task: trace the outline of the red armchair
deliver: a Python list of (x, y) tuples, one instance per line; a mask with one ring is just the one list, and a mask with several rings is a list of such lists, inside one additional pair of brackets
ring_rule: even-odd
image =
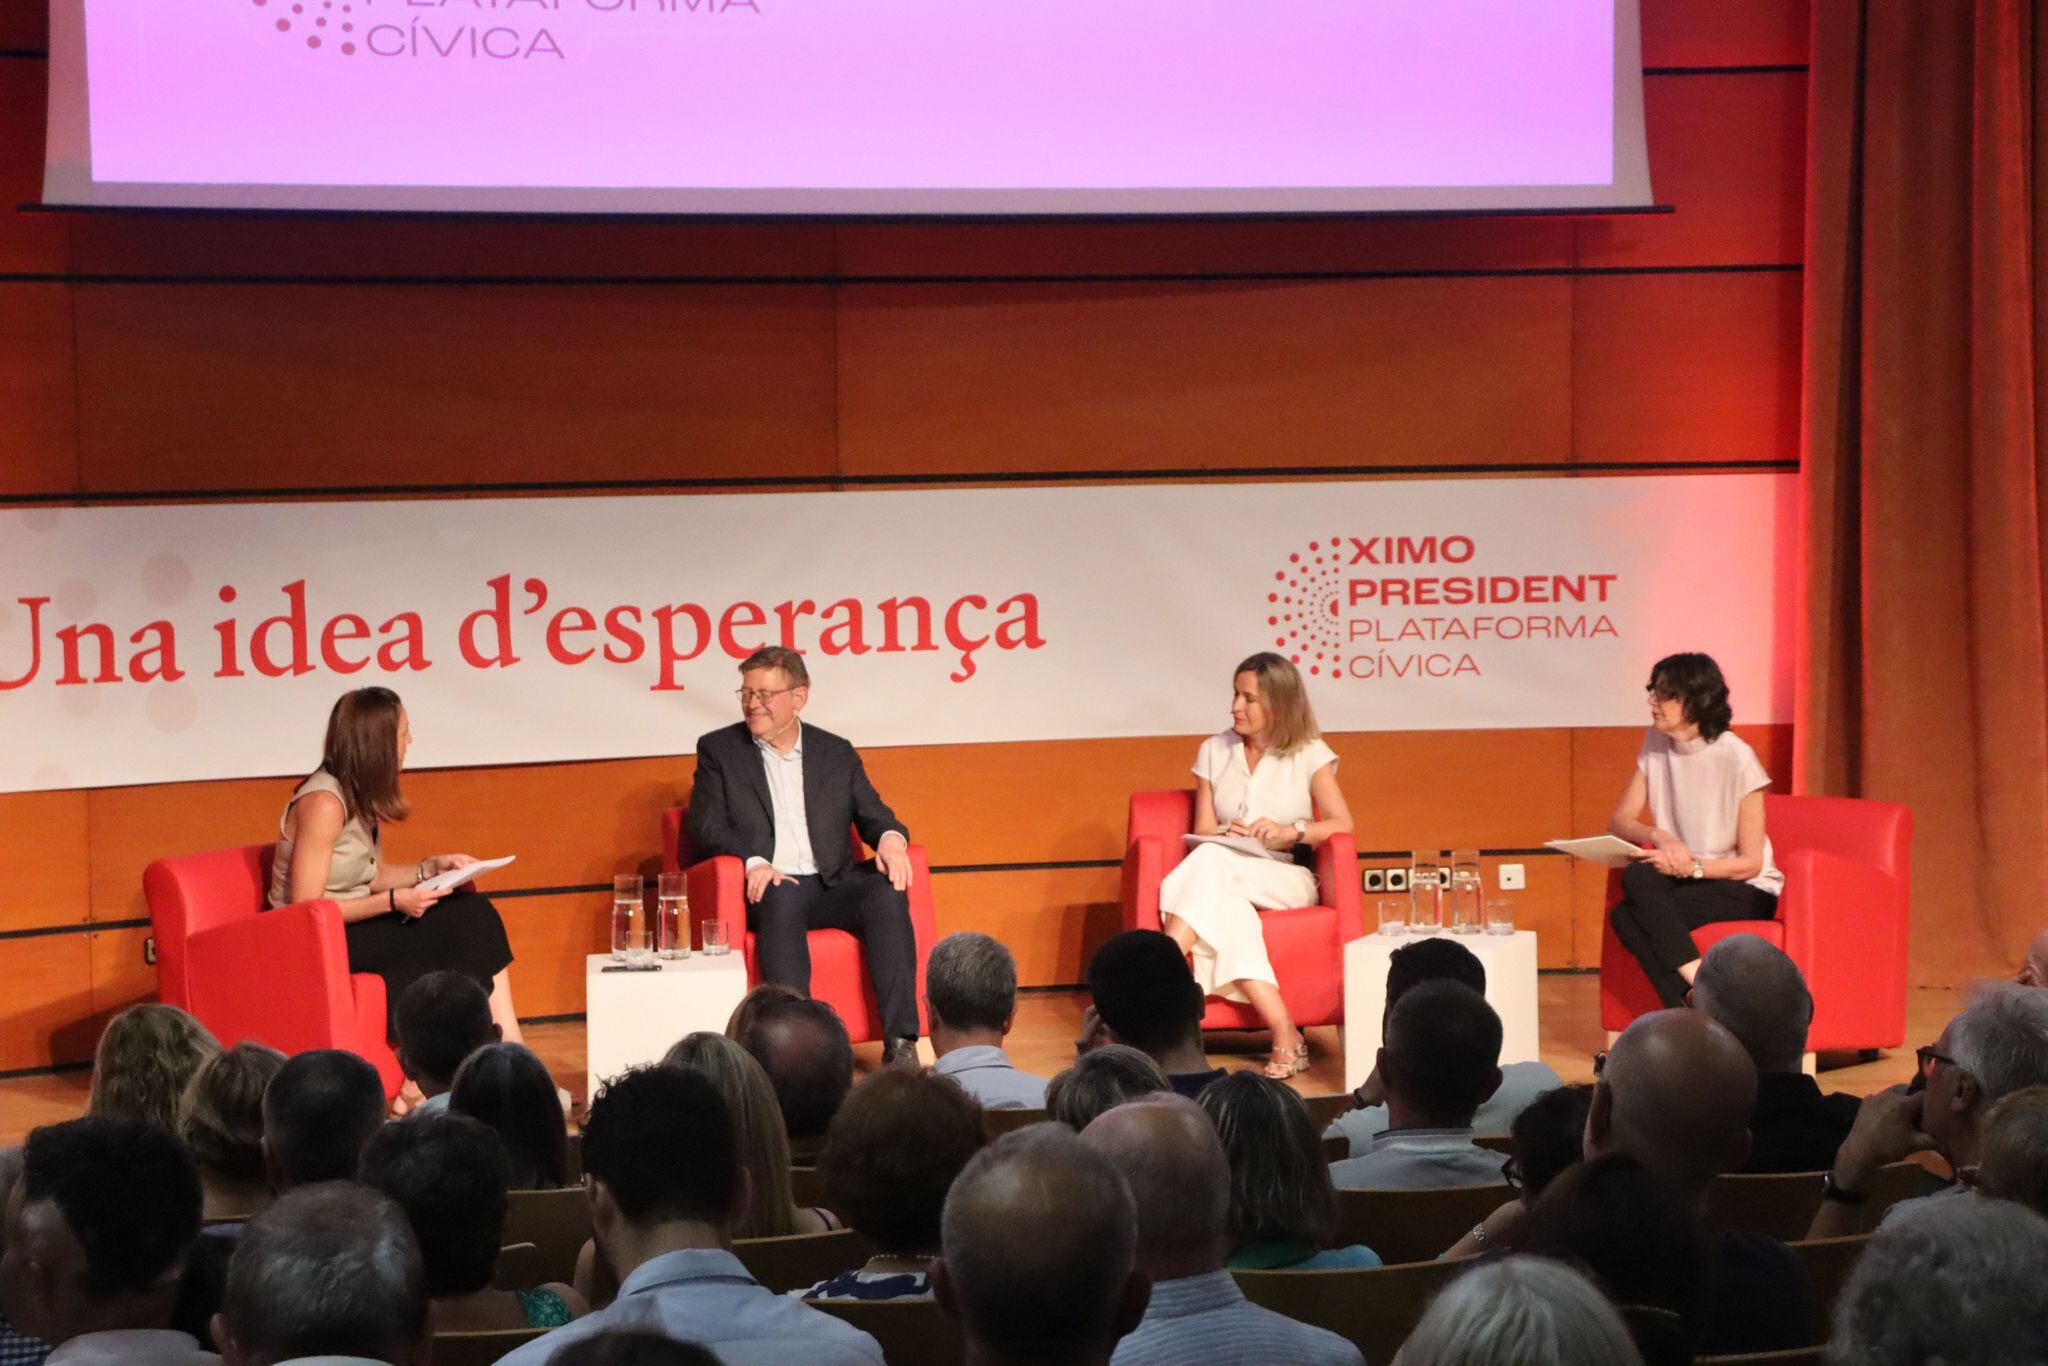
[[(864, 966), (860, 940), (849, 932), (833, 929), (810, 930), (807, 937), (812, 967), (811, 996), (832, 1005), (845, 1023), (853, 1043), (882, 1039), (882, 1026), (871, 981)], [(728, 943), (742, 948), (750, 987), (760, 981), (754, 935), (747, 927), (743, 861), (727, 855), (692, 862), (685, 873), (693, 921), (716, 920), (725, 924)], [(916, 945), (917, 991), (920, 1033), (929, 1029), (924, 997), (926, 960), (936, 939), (928, 854), (924, 846), (914, 844), (908, 847), (915, 874), (907, 897)], [(662, 821), (663, 871), (674, 872), (684, 865), (685, 807), (666, 809)], [(856, 858), (865, 857), (857, 832), (851, 834)]]
[(341, 912), (331, 900), (317, 900), (265, 911), (274, 846), (254, 845), (152, 862), (142, 878), (154, 930), (161, 1000), (194, 1014), (225, 1045), (254, 1040), (291, 1054), (317, 1048), (339, 1048), (357, 1053), (377, 1067), (388, 1097), (396, 1095), (404, 1078), (386, 1038), (386, 986), (381, 976), (350, 973)]
[[(1317, 850), (1317, 879), (1324, 904), (1308, 908), (1264, 911), (1260, 918), (1281, 994), (1295, 1023), (1301, 1027), (1340, 1023), (1343, 1011), (1343, 945), (1363, 933), (1355, 839), (1347, 833), (1327, 839)], [(1128, 929), (1161, 929), (1159, 894), (1161, 882), (1185, 855), (1184, 835), (1193, 831), (1193, 790), (1134, 792), (1130, 802), (1123, 880), (1124, 925)], [(1204, 1030), (1263, 1029), (1263, 1022), (1251, 1006), (1211, 997), (1203, 1021)]]
[[(1785, 885), (1775, 920), (1721, 922), (1696, 929), (1692, 939), (1702, 953), (1727, 936), (1754, 932), (1781, 948), (1801, 968), (1815, 1002), (1808, 1043), (1810, 1052), (1898, 1047), (1904, 1040), (1912, 815), (1905, 805), (1872, 800), (1765, 795), (1766, 826)], [(1618, 942), (1609, 919), (1604, 931), (1600, 972), (1602, 1028), (1619, 1032), (1638, 1016), (1660, 1008), (1660, 1001), (1636, 959)], [(1618, 875), (1609, 875), (1607, 906), (1620, 900)]]

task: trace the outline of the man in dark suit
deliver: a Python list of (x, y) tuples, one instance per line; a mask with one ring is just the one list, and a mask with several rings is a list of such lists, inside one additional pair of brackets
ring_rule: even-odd
[[(696, 777), (686, 820), (693, 857), (729, 855), (745, 860), (748, 916), (762, 978), (808, 994), (811, 968), (806, 935), (810, 929), (839, 928), (861, 938), (885, 1031), (885, 1063), (914, 1058), (918, 1031), (915, 943), (906, 894), (913, 876), (906, 830), (875, 791), (852, 744), (799, 719), (810, 685), (802, 655), (780, 646), (764, 646), (740, 664), (742, 722), (705, 735), (698, 741)], [(851, 826), (876, 853), (874, 864), (857, 863), (848, 833)]]

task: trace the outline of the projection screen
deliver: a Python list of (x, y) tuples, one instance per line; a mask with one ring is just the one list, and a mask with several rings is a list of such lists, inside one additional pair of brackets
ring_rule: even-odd
[(720, 215), (1038, 215), (1267, 214), (1616, 208), (1649, 205), (1636, 0), (54, 0), (45, 200), (50, 205)]

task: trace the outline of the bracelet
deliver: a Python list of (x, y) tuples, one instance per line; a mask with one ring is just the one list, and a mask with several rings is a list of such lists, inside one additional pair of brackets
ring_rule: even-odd
[(1483, 1221), (1474, 1226), (1468, 1235), (1480, 1248), (1486, 1248), (1490, 1246), (1490, 1241), (1486, 1233)]
[(415, 886), (417, 886), (427, 878), (424, 872), (424, 861), (422, 858), (416, 865), (416, 873)]
[(387, 896), (390, 913), (397, 913), (397, 908), (395, 902), (395, 889), (387, 889)]

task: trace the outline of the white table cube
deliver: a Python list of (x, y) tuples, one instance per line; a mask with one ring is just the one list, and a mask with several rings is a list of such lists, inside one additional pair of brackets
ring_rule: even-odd
[[(1540, 1060), (1537, 1000), (1537, 937), (1534, 931), (1520, 930), (1511, 935), (1473, 934), (1449, 936), (1473, 952), (1485, 968), (1487, 987), (1485, 995), (1504, 1025), (1500, 1063)], [(1344, 949), (1344, 1086), (1354, 1090), (1371, 1073), (1380, 1044), (1388, 967), (1393, 952), (1423, 936), (1367, 933), (1349, 942)]]
[(694, 1031), (722, 1032), (729, 1017), (748, 989), (744, 956), (736, 952), (710, 956), (699, 952), (688, 958), (658, 960), (659, 971), (603, 971), (616, 963), (609, 953), (588, 955), (586, 962), (587, 1102), (602, 1081), (634, 1066), (659, 1061), (673, 1044)]

